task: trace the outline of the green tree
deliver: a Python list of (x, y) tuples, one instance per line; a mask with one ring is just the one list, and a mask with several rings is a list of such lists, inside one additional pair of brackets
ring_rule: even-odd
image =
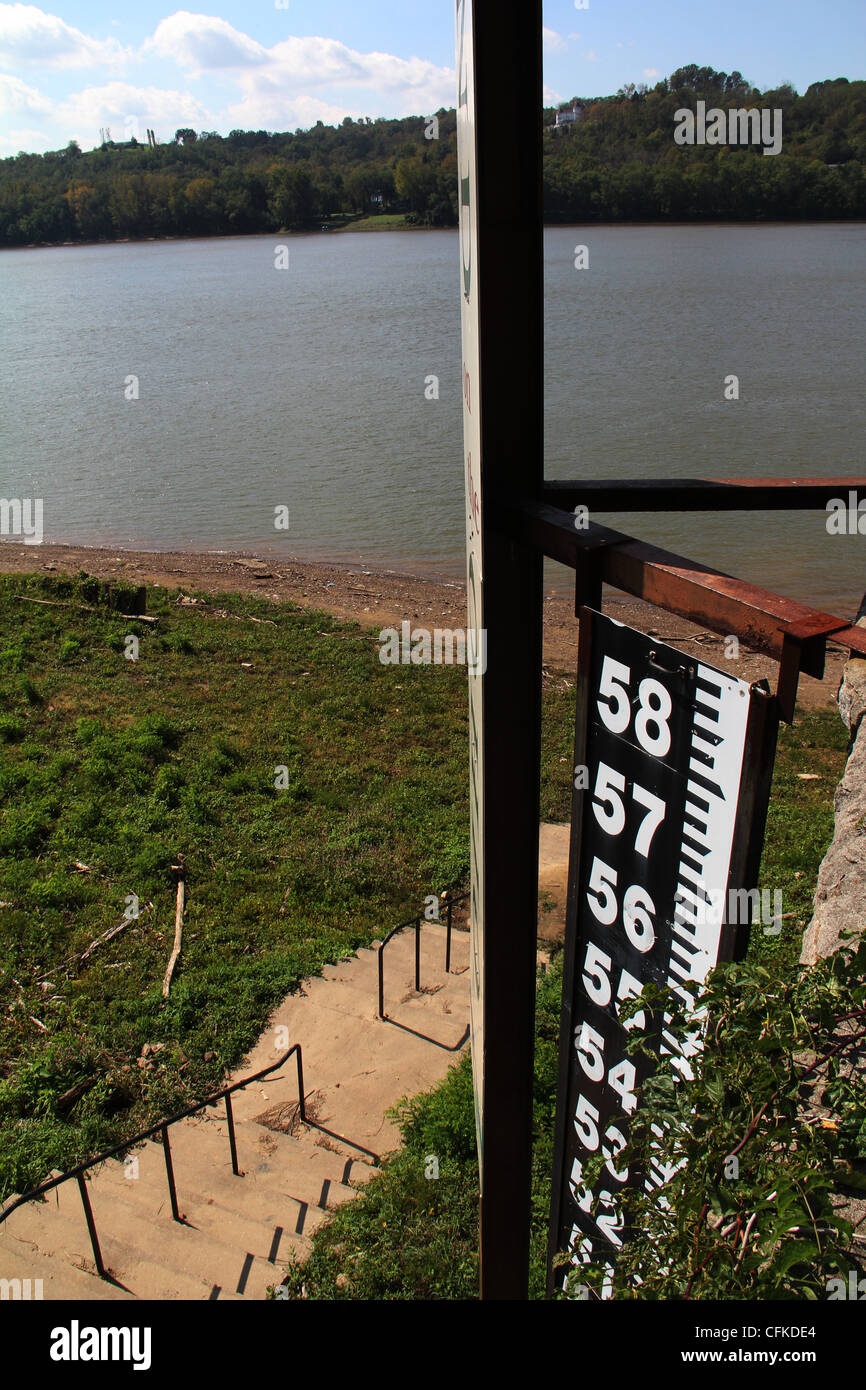
[(276, 225), (287, 228), (303, 225), (311, 220), (315, 209), (315, 195), (310, 173), (304, 168), (274, 167), (268, 173), (269, 209)]
[(436, 172), (433, 165), (416, 156), (402, 159), (397, 163), (395, 173), (395, 186), (397, 194), (407, 205), (410, 211), (416, 214), (424, 214), (427, 210), (428, 202), (436, 190)]

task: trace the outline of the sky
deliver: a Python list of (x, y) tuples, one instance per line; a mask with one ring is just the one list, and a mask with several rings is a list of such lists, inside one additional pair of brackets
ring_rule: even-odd
[[(0, 2), (0, 155), (62, 148), (73, 138), (86, 150), (100, 142), (100, 128), (109, 127), (113, 139), (144, 138), (148, 126), (165, 142), (182, 126), (227, 133), (234, 128), (280, 131), (341, 122), (344, 117), (424, 115), (454, 104), (454, 0), (200, 0), (201, 10), (175, 9), (172, 0), (140, 0), (134, 5), (92, 0), (46, 0), (46, 5)], [(544, 78), (547, 103), (611, 94), (629, 82), (650, 84), (690, 61), (728, 71), (737, 70), (764, 91), (787, 80), (802, 92), (813, 82), (830, 77), (866, 78), (866, 2), (860, 0), (592, 0), (548, 0), (544, 7)]]

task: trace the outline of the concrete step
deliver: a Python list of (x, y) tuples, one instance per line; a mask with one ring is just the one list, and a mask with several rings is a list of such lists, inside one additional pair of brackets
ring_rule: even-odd
[[(317, 1215), (352, 1197), (356, 1188), (347, 1184), (368, 1181), (375, 1170), (366, 1163), (320, 1147), (305, 1135), (295, 1138), (255, 1125), (237, 1125), (238, 1154), (244, 1177), (235, 1176), (231, 1171), (224, 1123), (212, 1122), (197, 1127), (194, 1134), (182, 1134), (183, 1126), (173, 1127), (172, 1147), (179, 1208), (190, 1224), (220, 1233), (221, 1213), (233, 1213), (250, 1224), (244, 1238), (247, 1251), (273, 1258), (275, 1233), (281, 1230), (276, 1257), (283, 1258), (284, 1247), (292, 1245), (292, 1236), (308, 1235), (315, 1226)], [(163, 1154), (159, 1146), (147, 1145), (137, 1153), (137, 1178), (127, 1178), (122, 1164), (111, 1160), (98, 1171), (93, 1183), (95, 1209), (97, 1197), (117, 1203), (128, 1202), (151, 1220), (172, 1219)]]
[[(298, 1204), (274, 1188), (243, 1176), (230, 1181), (221, 1179), (212, 1193), (191, 1192), (188, 1188), (178, 1189), (178, 1206), (188, 1226), (271, 1263), (288, 1258), (289, 1253), (306, 1252), (306, 1242), (295, 1238), (306, 1233), (307, 1223), (298, 1223)], [(168, 1231), (175, 1233), (179, 1227), (173, 1220), (161, 1152), (149, 1164), (147, 1153), (139, 1157), (138, 1178), (128, 1179), (118, 1163), (111, 1161), (102, 1167), (94, 1180), (92, 1199), (94, 1211), (130, 1211), (139, 1219), (158, 1225), (166, 1222)]]
[[(328, 1182), (329, 1199), (324, 1205), (333, 1205), (354, 1195), (354, 1191), (342, 1182), (342, 1164), (330, 1165), (324, 1160), (310, 1163), (308, 1151), (284, 1147), (279, 1141), (287, 1139), (261, 1126), (245, 1122), (236, 1126), (238, 1164), (245, 1176), (239, 1179), (232, 1172), (225, 1121), (211, 1121), (206, 1124), (175, 1126), (171, 1136), (172, 1152), (179, 1204), (183, 1210), (200, 1206), (212, 1197), (221, 1202), (231, 1202), (235, 1209), (242, 1210), (241, 1184), (270, 1192), (277, 1198), (292, 1198), (299, 1203), (319, 1206), (324, 1182)], [(292, 1162), (293, 1154), (298, 1154), (298, 1162)]]
[[(252, 1224), (228, 1209), (207, 1228), (176, 1223), (168, 1215), (160, 1221), (141, 1211), (125, 1196), (91, 1182), (88, 1187), (104, 1265), (113, 1276), (137, 1297), (168, 1299), (207, 1299), (215, 1285), (223, 1291), (221, 1297), (264, 1298), (267, 1287), (281, 1280), (282, 1268), (267, 1259), (273, 1234), (267, 1227)], [(94, 1270), (94, 1264), (83, 1210), (75, 1211), (67, 1200), (60, 1206), (32, 1203), (11, 1216), (6, 1224), (16, 1221), (13, 1236), (33, 1242), (39, 1251)], [(294, 1235), (284, 1231), (280, 1243), (281, 1258), (286, 1259), (290, 1249), (305, 1249)]]
[(31, 1280), (30, 1291), (31, 1300), (37, 1301), (38, 1286), (35, 1281), (42, 1281), (41, 1296), (44, 1301), (68, 1300), (77, 1302), (96, 1299), (108, 1301), (129, 1301), (135, 1299), (133, 1294), (102, 1280), (93, 1273), (85, 1272), (63, 1258), (53, 1258), (34, 1248), (30, 1241), (4, 1234), (4, 1228), (0, 1226), (0, 1280)]
[[(439, 921), (423, 919), (421, 927), (422, 935), (422, 940), (441, 941), (444, 947), (447, 936), (447, 925), (443, 914)], [(395, 933), (390, 939), (389, 946), (406, 938), (413, 939), (416, 928), (412, 924)], [(469, 931), (461, 931), (455, 924), (452, 930), (452, 943), (469, 939)], [(374, 938), (371, 947), (362, 949), (378, 950), (378, 943), (384, 938)], [(391, 930), (390, 925), (384, 935)]]
[[(424, 922), (421, 931), (421, 963), (432, 969), (444, 969), (447, 944), (447, 933), (444, 925)], [(410, 962), (414, 965), (415, 942), (416, 932), (414, 928), (406, 928), (389, 939), (384, 949), (386, 963), (393, 960), (406, 964)], [(375, 962), (382, 947), (378, 940), (368, 947), (360, 947), (354, 956), (343, 957), (336, 965), (325, 966), (325, 971), (333, 970), (358, 960)], [(451, 949), (452, 965), (463, 963), (468, 959), (470, 938), (469, 934), (454, 930), (451, 939)]]
[(134, 1153), (138, 1176), (113, 1159), (93, 1173), (87, 1184), (105, 1262), (131, 1293), (96, 1278), (86, 1222), (76, 1183), (63, 1184), (43, 1203), (28, 1203), (0, 1227), (0, 1261), (7, 1250), (11, 1279), (24, 1278), (37, 1267), (51, 1273), (51, 1297), (94, 1298), (217, 1299), (263, 1298), (268, 1287), (281, 1281), (285, 1260), (308, 1252), (309, 1236), (330, 1209), (356, 1195), (356, 1184), (374, 1175), (357, 1145), (381, 1156), (400, 1141), (397, 1127), (383, 1114), (389, 1105), (434, 1083), (457, 1058), (468, 1018), (468, 936), (455, 932), (452, 942), (453, 974), (444, 973), (445, 925), (424, 923), (421, 933), (421, 994), (414, 991), (415, 931), (407, 930), (392, 938), (384, 958), (387, 1021), (376, 1019), (379, 950), (367, 949), (333, 966), (281, 1002), (235, 1079), (276, 1062), (287, 1038), (302, 1042), (309, 1123), (288, 1134), (281, 1126), (296, 1120), (297, 1084), (295, 1058), (288, 1059), (275, 1074), (236, 1093), (233, 1098), (240, 1176), (233, 1175), (224, 1103), (170, 1129), (170, 1138), (179, 1206), (188, 1225), (172, 1221), (162, 1145), (148, 1141)]
[(366, 1183), (377, 1173), (378, 1166), (371, 1157), (365, 1155), (347, 1143), (341, 1146), (338, 1141), (312, 1126), (301, 1126), (300, 1130), (290, 1134), (258, 1124), (254, 1121), (244, 1121), (243, 1128), (248, 1130), (251, 1143), (262, 1146), (256, 1131), (264, 1130), (267, 1145), (276, 1142), (275, 1160), (293, 1170), (299, 1167), (311, 1175), (347, 1186)]
[[(360, 958), (352, 962), (326, 968), (326, 972), (315, 980), (316, 984), (350, 983), (355, 987), (369, 990), (375, 1002), (378, 991), (378, 958), (366, 959)], [(420, 980), (422, 991), (446, 988), (458, 994), (467, 990), (469, 962), (452, 960), (451, 970), (446, 972), (442, 961), (429, 962), (421, 959)], [(415, 975), (414, 956), (402, 960), (392, 955), (389, 947), (384, 956), (383, 979), (386, 994), (414, 988)], [(309, 994), (314, 981), (305, 982), (305, 992)]]
[[(308, 1237), (327, 1213), (287, 1195), (253, 1175), (235, 1178), (221, 1178), (207, 1194), (184, 1187), (178, 1190), (179, 1209), (189, 1224), (203, 1231), (213, 1231), (219, 1238), (224, 1234), (226, 1217), (237, 1217), (233, 1235), (245, 1250), (270, 1260), (284, 1260), (290, 1251), (300, 1255), (306, 1252)], [(139, 1178), (130, 1180), (115, 1172), (101, 1177), (101, 1183), (121, 1188), (116, 1200), (127, 1204), (147, 1220), (158, 1223), (174, 1221), (160, 1154), (157, 1164), (139, 1166)]]
[[(429, 1013), (423, 1016), (420, 1028), (412, 1018), (389, 1022), (343, 1014), (313, 999), (291, 997), (283, 1002), (271, 1017), (270, 1025), (237, 1074), (247, 1075), (276, 1061), (275, 1028), (285, 1026), (292, 1040), (299, 1034), (294, 1024), (296, 1010), (303, 1032), (304, 1084), (312, 1119), (380, 1155), (399, 1144), (399, 1130), (382, 1112), (401, 1098), (432, 1085), (460, 1056), (456, 1045), (462, 1036), (449, 1020), (436, 1028), (428, 1027)], [(235, 1093), (234, 1108), (237, 1118), (252, 1119), (271, 1106), (298, 1100), (293, 1058), (276, 1074)]]
[[(185, 1122), (171, 1128), (171, 1148), (179, 1211), (194, 1226), (202, 1222), (219, 1233), (212, 1220), (215, 1208), (260, 1223), (247, 1234), (247, 1248), (254, 1254), (268, 1255), (277, 1226), (289, 1237), (312, 1230), (311, 1219), (317, 1209), (325, 1211), (352, 1197), (356, 1190), (345, 1183), (347, 1157), (316, 1147), (311, 1141), (297, 1141), (252, 1122), (235, 1126), (238, 1158), (243, 1177), (232, 1173), (226, 1122), (212, 1119), (202, 1123)], [(111, 1161), (98, 1170), (92, 1184), (92, 1202), (96, 1214), (98, 1197), (116, 1207), (128, 1202), (149, 1219), (172, 1219), (162, 1148), (150, 1143), (136, 1153), (138, 1178), (126, 1178), (121, 1164)], [(366, 1165), (349, 1161), (351, 1180), (367, 1177)]]
[[(13, 1228), (10, 1234), (21, 1243), (26, 1243), (56, 1265), (85, 1271), (91, 1282), (78, 1296), (95, 1300), (102, 1299), (105, 1290), (115, 1286), (97, 1276), (85, 1218), (76, 1187), (73, 1195), (67, 1183), (54, 1191), (62, 1196), (60, 1203), (50, 1200), (43, 1203), (32, 1202), (15, 1212), (4, 1224)], [(172, 1266), (165, 1243), (159, 1243), (159, 1233), (151, 1223), (146, 1223), (151, 1249), (131, 1248), (110, 1234), (111, 1227), (128, 1220), (127, 1209), (118, 1207), (110, 1218), (103, 1212), (94, 1212), (104, 1265), (127, 1292), (135, 1297), (175, 1300), (208, 1298), (210, 1287), (201, 1277)], [(129, 1278), (128, 1271), (134, 1271), (134, 1279)]]
[[(384, 1003), (386, 1016), (426, 1035), (429, 1029), (431, 1038), (451, 1046), (462, 1036), (468, 1021), (468, 989), (464, 988), (460, 993), (442, 984), (416, 994), (410, 981), (386, 980)], [(378, 999), (376, 989), (368, 989), (346, 980), (336, 984), (326, 981), (313, 981), (307, 995), (310, 1002), (332, 1010), (337, 1014), (371, 1022), (376, 1022)]]
[[(258, 1185), (264, 1190), (269, 1184), (276, 1196), (298, 1171), (317, 1183), (325, 1179), (344, 1187), (369, 1180), (376, 1170), (372, 1155), (366, 1157), (347, 1143), (340, 1145), (332, 1136), (307, 1125), (292, 1134), (251, 1120), (237, 1118), (235, 1126), (239, 1165), (247, 1174), (261, 1174)], [(209, 1196), (209, 1182), (217, 1175), (239, 1182), (231, 1170), (227, 1125), (225, 1119), (211, 1114), (207, 1121), (173, 1126), (170, 1132), (176, 1185), (186, 1193), (192, 1190)], [(134, 1197), (144, 1196), (154, 1211), (169, 1203), (168, 1185), (162, 1146), (149, 1142), (134, 1152), (136, 1177), (125, 1176), (131, 1170), (120, 1161), (110, 1160), (93, 1174), (95, 1186), (109, 1180), (119, 1195), (127, 1191)], [(286, 1103), (287, 1114), (296, 1112), (296, 1099)], [(179, 1167), (176, 1159), (189, 1160)]]

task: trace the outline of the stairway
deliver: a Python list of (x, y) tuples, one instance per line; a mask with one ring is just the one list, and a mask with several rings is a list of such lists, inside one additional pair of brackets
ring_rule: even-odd
[(296, 1041), (302, 1045), (308, 1124), (298, 1123), (295, 1061), (232, 1096), (240, 1177), (233, 1175), (224, 1102), (170, 1127), (170, 1144), (182, 1224), (172, 1219), (162, 1145), (148, 1140), (123, 1162), (110, 1159), (88, 1174), (88, 1191), (105, 1264), (116, 1283), (97, 1277), (82, 1202), (74, 1179), (18, 1209), (0, 1227), (0, 1279), (41, 1280), (44, 1299), (263, 1299), (269, 1286), (280, 1284), (289, 1254), (305, 1255), (311, 1235), (328, 1210), (349, 1199), (375, 1173), (377, 1158), (399, 1143), (399, 1132), (383, 1112), (401, 1098), (434, 1085), (463, 1051), (468, 1037), (468, 934), (453, 932), (451, 974), (444, 975), (445, 926), (425, 922), (421, 934), (421, 993), (414, 992), (414, 930), (397, 934), (384, 950), (386, 1022), (376, 1019), (378, 947), (363, 950), (309, 980), (280, 1003), (252, 1052), (230, 1081), (263, 1069)]

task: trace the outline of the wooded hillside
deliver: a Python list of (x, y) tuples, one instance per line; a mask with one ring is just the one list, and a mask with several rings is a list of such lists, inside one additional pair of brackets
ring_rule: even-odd
[[(407, 222), (431, 226), (457, 224), (456, 112), (440, 110), (435, 118), (365, 119), (289, 133), (233, 131), (228, 135), (182, 129), (164, 144), (108, 143), (86, 153), (73, 141), (62, 151), (18, 155), (0, 161), (0, 247), (87, 240), (256, 233), (316, 227), (324, 222), (375, 213), (402, 214)], [(842, 78), (815, 83), (801, 96), (788, 86), (761, 93), (740, 76), (691, 65), (650, 87), (630, 85), (611, 97), (575, 100), (581, 111), (575, 123), (557, 129), (555, 108), (543, 111), (544, 215), (551, 222), (753, 219), (866, 218), (866, 82)], [(783, 140), (781, 153), (767, 157), (758, 146), (678, 146), (673, 139), (677, 109), (696, 106), (698, 98), (717, 108), (768, 107), (782, 112)], [(509, 139), (508, 110), (503, 103), (502, 139)]]

